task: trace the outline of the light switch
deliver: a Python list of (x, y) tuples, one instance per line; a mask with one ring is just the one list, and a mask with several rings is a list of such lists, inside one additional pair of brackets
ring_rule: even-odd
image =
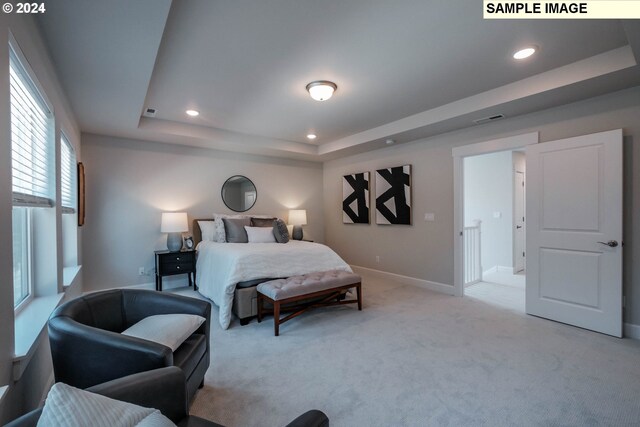
[(493, 217), (497, 219), (501, 218), (502, 217), (502, 213), (499, 211), (494, 211), (493, 213)]
[(435, 214), (433, 213), (425, 213), (424, 218), (425, 221), (429, 221), (430, 222), (435, 221)]

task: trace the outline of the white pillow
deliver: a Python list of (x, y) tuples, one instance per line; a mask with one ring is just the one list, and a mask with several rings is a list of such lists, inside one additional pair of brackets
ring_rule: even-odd
[(56, 383), (49, 392), (42, 413), (37, 423), (37, 427), (57, 427), (61, 426), (78, 427), (109, 427), (160, 426), (164, 427), (175, 426), (172, 422), (162, 415), (160, 411), (109, 398), (101, 395), (78, 389), (62, 383)]
[(121, 334), (156, 342), (171, 348), (173, 352), (192, 334), (196, 331), (205, 320), (202, 316), (186, 314), (166, 314), (146, 317), (121, 333)]
[(198, 225), (199, 225), (201, 231), (202, 241), (214, 241), (215, 229), (214, 221), (198, 221)]
[(256, 227), (244, 226), (247, 233), (248, 243), (276, 243), (275, 237), (273, 233), (273, 227)]

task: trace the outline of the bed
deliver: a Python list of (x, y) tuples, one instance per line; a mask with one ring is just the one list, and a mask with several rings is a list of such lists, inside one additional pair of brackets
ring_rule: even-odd
[[(201, 220), (194, 220), (193, 229), (198, 252), (196, 269), (197, 273), (196, 282), (200, 293), (214, 302), (219, 308), (219, 321), (222, 328), (227, 329), (230, 324), (232, 310), (243, 321), (257, 314), (255, 299), (256, 295), (255, 286), (263, 281), (328, 270), (337, 270), (352, 271), (348, 264), (330, 248), (322, 244), (304, 241), (290, 241), (286, 243), (220, 243), (209, 241), (201, 241), (201, 232), (197, 222)], [(239, 304), (240, 299), (245, 300), (245, 304)], [(247, 304), (252, 305), (248, 310)]]

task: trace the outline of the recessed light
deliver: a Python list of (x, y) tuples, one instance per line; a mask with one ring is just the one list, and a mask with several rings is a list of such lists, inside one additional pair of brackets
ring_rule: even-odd
[(537, 51), (537, 47), (535, 46), (529, 46), (527, 47), (522, 49), (514, 53), (513, 56), (514, 59), (521, 60), (527, 58), (531, 56)]
[(200, 114), (199, 111), (190, 109), (188, 110), (186, 110), (186, 114), (192, 117), (196, 117)]
[(391, 139), (388, 139), (384, 142), (388, 145), (391, 145), (395, 143), (395, 140)]
[(312, 133), (310, 133), (306, 135), (307, 138), (311, 140), (313, 140), (317, 138), (317, 135)]

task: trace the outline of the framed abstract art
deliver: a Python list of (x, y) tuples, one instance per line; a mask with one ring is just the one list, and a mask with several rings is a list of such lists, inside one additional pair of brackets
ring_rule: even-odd
[(375, 181), (376, 223), (385, 225), (392, 224), (411, 225), (411, 165), (405, 165), (401, 166), (376, 170)]

